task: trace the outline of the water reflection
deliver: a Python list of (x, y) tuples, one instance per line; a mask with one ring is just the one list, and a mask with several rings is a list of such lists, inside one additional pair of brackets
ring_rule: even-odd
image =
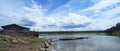
[[(88, 36), (91, 37), (87, 39), (77, 40), (64, 41), (60, 41), (52, 42), (52, 51), (120, 51), (120, 38), (118, 37), (112, 36), (108, 36), (94, 35), (89, 36), (91, 35)], [(67, 36), (61, 36), (55, 37), (55, 36), (52, 38), (62, 38)], [(76, 35), (78, 36), (75, 35), (73, 36), (72, 37), (80, 37), (82, 35)], [(84, 35), (87, 36), (89, 35)], [(83, 34), (82, 36), (84, 36)], [(70, 35), (69, 36), (71, 37)]]

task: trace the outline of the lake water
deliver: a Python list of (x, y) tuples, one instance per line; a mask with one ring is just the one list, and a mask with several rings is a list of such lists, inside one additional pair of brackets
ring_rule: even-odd
[[(53, 36), (55, 35), (51, 36), (40, 36), (40, 38), (45, 38), (52, 39), (53, 43), (52, 41), (51, 50), (52, 51), (120, 51), (120, 37), (114, 36), (108, 36), (101, 34), (97, 34), (99, 35), (92, 33), (94, 34), (90, 34), (86, 33), (88, 34), (84, 33), (86, 34), (81, 34), (67, 35), (63, 35)], [(61, 38), (66, 38), (67, 37), (73, 38), (78, 37), (90, 37), (87, 39), (80, 39), (76, 40), (62, 41), (57, 40)]]

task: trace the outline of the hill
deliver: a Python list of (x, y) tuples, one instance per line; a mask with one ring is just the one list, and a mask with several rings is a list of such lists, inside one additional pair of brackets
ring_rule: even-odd
[(105, 31), (108, 35), (111, 35), (120, 36), (120, 23), (117, 23), (116, 26), (114, 26), (110, 28)]
[[(2, 34), (0, 34), (0, 51), (41, 51), (42, 49), (40, 49), (46, 47), (46, 44), (47, 44), (47, 48), (50, 45), (50, 41), (46, 39), (40, 39), (36, 37), (33, 37), (33, 36), (2, 35)], [(49, 45), (48, 44), (49, 44)]]

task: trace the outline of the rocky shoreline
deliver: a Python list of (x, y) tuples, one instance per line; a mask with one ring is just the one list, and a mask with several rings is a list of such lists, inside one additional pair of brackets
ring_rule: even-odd
[(39, 51), (51, 51), (50, 47), (51, 49), (51, 42), (52, 41), (48, 40), (46, 42), (45, 40), (43, 47), (39, 49), (41, 50)]
[(0, 51), (46, 51), (44, 50), (49, 51), (50, 51), (50, 47), (51, 43), (50, 40), (41, 38), (41, 39), (36, 37), (30, 36), (24, 36), (10, 35), (4, 35), (0, 34)]

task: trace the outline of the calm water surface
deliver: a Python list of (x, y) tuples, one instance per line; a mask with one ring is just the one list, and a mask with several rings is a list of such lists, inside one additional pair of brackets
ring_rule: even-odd
[[(74, 35), (66, 35), (52, 36), (40, 36), (40, 38), (45, 38), (52, 39), (53, 40), (52, 45), (51, 47), (52, 51), (120, 51), (120, 37), (114, 36), (107, 36), (103, 35), (89, 34), (76, 34)], [(79, 40), (75, 40), (63, 41), (58, 41), (58, 39), (62, 38), (66, 38), (67, 37), (72, 37), (70, 38), (81, 37), (90, 37), (88, 39), (84, 39), (80, 40), (79, 38)]]

